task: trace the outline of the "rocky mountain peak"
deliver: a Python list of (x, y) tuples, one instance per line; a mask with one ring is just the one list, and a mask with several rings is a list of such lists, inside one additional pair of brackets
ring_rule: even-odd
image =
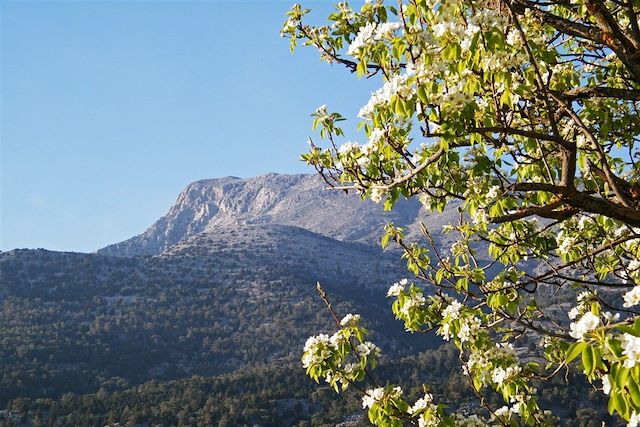
[[(323, 181), (317, 175), (288, 175), (271, 173), (251, 178), (229, 177), (201, 180), (189, 184), (179, 195), (175, 203), (164, 216), (142, 233), (130, 239), (101, 249), (99, 253), (122, 256), (149, 255), (159, 254), (179, 242), (208, 230), (219, 232), (221, 226), (232, 224), (278, 224), (298, 227), (338, 240), (371, 244), (378, 242), (385, 222), (390, 221), (402, 225), (415, 226), (419, 218), (427, 218), (417, 200), (401, 200), (392, 212), (384, 212), (382, 205), (369, 201), (363, 202), (357, 194), (346, 194), (341, 191), (327, 190)], [(452, 215), (445, 215), (444, 220), (429, 216), (429, 221), (446, 223)]]

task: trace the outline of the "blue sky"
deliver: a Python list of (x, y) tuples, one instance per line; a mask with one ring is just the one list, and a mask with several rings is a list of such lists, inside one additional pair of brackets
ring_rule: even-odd
[[(91, 251), (139, 233), (168, 210), (182, 188), (193, 180), (231, 175), (245, 177), (271, 172), (290, 173), (312, 172), (297, 158), (306, 148), (306, 138), (311, 134), (309, 113), (322, 104), (353, 118), (374, 88), (371, 82), (358, 80), (342, 68), (321, 62), (314, 48), (301, 48), (291, 56), (287, 40), (279, 38), (279, 30), (291, 1), (122, 2), (35, 2), (1, 1), (0, 5), (2, 46), (1, 139), (1, 250), (41, 247), (54, 250)], [(330, 2), (306, 3), (320, 20), (330, 12)], [(355, 129), (356, 121), (350, 120), (348, 127)]]

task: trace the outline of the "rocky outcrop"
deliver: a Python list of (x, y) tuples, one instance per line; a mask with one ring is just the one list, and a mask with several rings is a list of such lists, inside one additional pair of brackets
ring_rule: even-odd
[(294, 175), (268, 174), (252, 178), (244, 179), (233, 177), (197, 181), (187, 186), (180, 194), (176, 202), (165, 215), (141, 234), (122, 242), (100, 249), (99, 253), (121, 256), (152, 255), (160, 254), (179, 242), (206, 231), (224, 232), (224, 225), (261, 224), (274, 224), (294, 226), (342, 241), (376, 244), (379, 240), (386, 220), (405, 226), (414, 234), (419, 232), (418, 221), (422, 221), (438, 233), (443, 225), (455, 218), (455, 208), (441, 215), (426, 215), (417, 200), (400, 200), (393, 211), (385, 212), (382, 205), (363, 200), (356, 194), (347, 194), (341, 191), (329, 190), (317, 175)]

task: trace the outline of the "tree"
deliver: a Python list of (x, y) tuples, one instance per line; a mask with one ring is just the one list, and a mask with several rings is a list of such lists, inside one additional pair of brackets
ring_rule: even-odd
[[(294, 4), (280, 34), (290, 39), (292, 51), (299, 43), (316, 47), (325, 62), (342, 65), (359, 77), (380, 78), (381, 86), (358, 113), (367, 143), (341, 142), (343, 116), (322, 106), (314, 112), (313, 128), (319, 130), (320, 142), (309, 140), (310, 151), (302, 156), (333, 189), (352, 191), (392, 209), (399, 197), (416, 197), (431, 211), (443, 210), (448, 204), (457, 203), (461, 221), (446, 230), (458, 239), (449, 249), (437, 246), (426, 228), (424, 242), (406, 242), (403, 230), (389, 223), (382, 241), (383, 247), (393, 242), (401, 247), (414, 280), (404, 279), (389, 288), (395, 314), (411, 332), (433, 332), (456, 344), (468, 381), (479, 395), (492, 388), (504, 397), (505, 407), (485, 407), (484, 417), (465, 418), (462, 414), (446, 414), (428, 393), (415, 403), (405, 400), (400, 387), (371, 385), (371, 374), (381, 350), (367, 340), (358, 315), (347, 314), (342, 320), (332, 311), (339, 329), (332, 337), (322, 333), (307, 340), (302, 360), (311, 379), (326, 381), (338, 391), (353, 385), (361, 389), (370, 420), (377, 425), (517, 424), (553, 424), (553, 416), (538, 405), (534, 383), (554, 377), (564, 366), (580, 370), (608, 399), (609, 409), (635, 426), (640, 422), (640, 262), (640, 190), (638, 162), (640, 82), (640, 2), (636, 0), (412, 0), (386, 6), (381, 0), (366, 1), (359, 11), (339, 2), (327, 25), (311, 26), (304, 21), (310, 11)], [(526, 353), (526, 342), (541, 339), (545, 351), (540, 355)], [(483, 263), (480, 251), (488, 252), (489, 260)], [(557, 295), (558, 302), (549, 304), (549, 295)], [(319, 289), (330, 310), (328, 297)]]

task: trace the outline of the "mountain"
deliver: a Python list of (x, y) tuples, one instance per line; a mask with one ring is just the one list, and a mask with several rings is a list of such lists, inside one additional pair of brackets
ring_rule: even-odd
[[(387, 286), (408, 274), (398, 251), (382, 251), (378, 243), (385, 220), (404, 226), (409, 240), (419, 238), (421, 222), (445, 248), (448, 236), (441, 234), (442, 225), (456, 222), (458, 215), (456, 204), (441, 214), (427, 215), (416, 201), (400, 200), (393, 212), (384, 212), (381, 205), (361, 201), (357, 195), (327, 190), (317, 176), (270, 174), (250, 179), (228, 178), (198, 181), (186, 187), (168, 213), (141, 234), (91, 254), (57, 252), (42, 250), (17, 250), (0, 253), (0, 426), (135, 425), (226, 425), (365, 425), (359, 396), (353, 391), (337, 397), (325, 384), (316, 385), (306, 378), (298, 358), (309, 334), (331, 333), (337, 328), (314, 288), (318, 280), (327, 292), (337, 317), (350, 312), (361, 314), (371, 340), (381, 347), (384, 356), (376, 372), (382, 383), (410, 378), (406, 390), (415, 398), (424, 392), (420, 384), (427, 382), (436, 394), (452, 398), (458, 407), (471, 408), (478, 404), (457, 367), (457, 353), (450, 347), (440, 347), (441, 339), (431, 334), (407, 334), (391, 312)], [(550, 399), (579, 402), (567, 408), (566, 418), (601, 419), (607, 411), (582, 399), (586, 386), (575, 392)]]
[(317, 175), (293, 175), (268, 174), (246, 179), (230, 177), (197, 181), (187, 186), (180, 194), (176, 202), (165, 215), (141, 234), (119, 243), (102, 248), (97, 253), (120, 256), (156, 255), (185, 239), (208, 230), (221, 231), (226, 225), (265, 224), (277, 224), (299, 227), (337, 240), (373, 244), (379, 242), (385, 222), (390, 221), (398, 225), (408, 225), (413, 235), (419, 233), (418, 220), (423, 220), (429, 228), (439, 231), (443, 225), (456, 219), (456, 208), (451, 208), (441, 215), (427, 215), (417, 200), (400, 200), (394, 210), (386, 213), (381, 205), (368, 201), (364, 202), (357, 194), (346, 194), (342, 191), (327, 190), (324, 182)]

